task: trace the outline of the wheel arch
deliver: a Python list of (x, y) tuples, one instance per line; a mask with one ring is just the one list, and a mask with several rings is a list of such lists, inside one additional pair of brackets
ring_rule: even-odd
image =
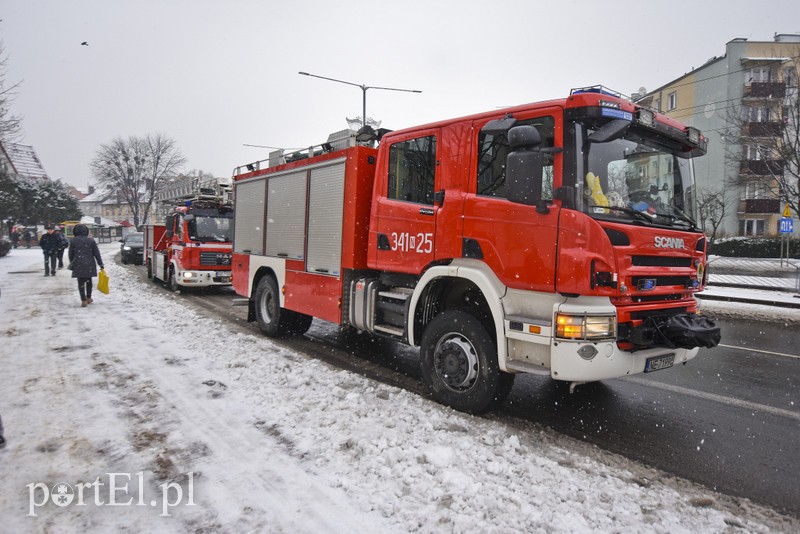
[(500, 369), (506, 372), (506, 345), (504, 341), (504, 315), (502, 301), (506, 288), (486, 265), (479, 261), (462, 259), (445, 266), (435, 266), (424, 273), (417, 285), (410, 301), (407, 328), (409, 343), (419, 346), (425, 329), (434, 317), (446, 310), (459, 308), (470, 311), (481, 321), (492, 336), (496, 346)]

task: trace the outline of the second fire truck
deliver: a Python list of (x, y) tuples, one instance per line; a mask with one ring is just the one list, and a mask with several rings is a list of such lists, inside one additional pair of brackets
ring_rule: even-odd
[[(693, 359), (701, 347), (715, 347), (721, 338), (718, 326), (698, 314), (694, 296), (706, 283), (706, 238), (696, 222), (696, 191), (691, 158), (705, 154), (706, 141), (699, 131), (597, 86), (573, 91), (570, 97), (424, 125), (384, 134), (377, 149), (346, 136), (293, 154), (276, 153), (268, 160), (251, 163), (234, 170), (235, 204), (233, 274), (234, 291), (248, 299), (250, 315), (270, 337), (306, 331), (315, 317), (353, 329), (420, 347), (421, 374), (434, 398), (457, 409), (477, 413), (492, 408), (509, 393), (516, 372), (540, 373), (575, 384), (662, 370)], [(360, 132), (369, 143), (369, 130)]]
[(145, 225), (145, 261), (148, 277), (163, 282), (172, 292), (184, 287), (230, 286), (231, 281), (231, 243), (232, 221), (231, 185), (229, 180), (210, 179), (202, 182), (192, 177), (170, 184), (156, 197), (165, 215), (165, 223)]

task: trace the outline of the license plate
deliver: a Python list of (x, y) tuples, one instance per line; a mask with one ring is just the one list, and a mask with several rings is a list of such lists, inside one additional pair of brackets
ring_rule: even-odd
[(645, 373), (652, 372), (668, 368), (673, 366), (674, 362), (675, 354), (669, 354), (661, 356), (649, 358), (647, 359), (644, 371)]

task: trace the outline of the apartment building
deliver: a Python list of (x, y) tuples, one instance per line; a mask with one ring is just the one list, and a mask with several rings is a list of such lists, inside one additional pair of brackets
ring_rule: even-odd
[(726, 235), (778, 235), (778, 222), (786, 204), (779, 198), (782, 180), (796, 177), (797, 169), (788, 165), (775, 149), (785, 139), (788, 123), (797, 119), (791, 111), (791, 104), (797, 102), (797, 75), (800, 62), (800, 34), (776, 34), (772, 41), (753, 41), (737, 38), (727, 42), (724, 56), (711, 58), (703, 65), (653, 91), (639, 96), (639, 101), (701, 130), (708, 139), (709, 152), (706, 156), (695, 161), (698, 192), (725, 192), (726, 212), (718, 233)]

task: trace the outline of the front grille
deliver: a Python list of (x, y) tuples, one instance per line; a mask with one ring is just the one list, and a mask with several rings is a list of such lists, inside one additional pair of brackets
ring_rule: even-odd
[(643, 320), (649, 317), (659, 316), (663, 316), (667, 317), (673, 315), (685, 313), (688, 313), (688, 309), (684, 307), (680, 307), (674, 308), (667, 309), (638, 311), (630, 313), (630, 320)]
[(231, 265), (231, 260), (232, 256), (230, 253), (212, 252), (200, 252), (200, 264), (207, 266), (226, 266)]
[(684, 297), (680, 294), (667, 294), (665, 295), (639, 296), (632, 296), (630, 301), (637, 303), (650, 303), (654, 302), (675, 301), (680, 300)]
[(692, 257), (660, 256), (633, 256), (631, 259), (633, 266), (652, 267), (691, 267), (692, 263)]
[(632, 287), (636, 289), (639, 285), (639, 282), (645, 280), (655, 280), (656, 287), (671, 286), (676, 286), (689, 287), (692, 279), (688, 276), (636, 276), (632, 278)]

